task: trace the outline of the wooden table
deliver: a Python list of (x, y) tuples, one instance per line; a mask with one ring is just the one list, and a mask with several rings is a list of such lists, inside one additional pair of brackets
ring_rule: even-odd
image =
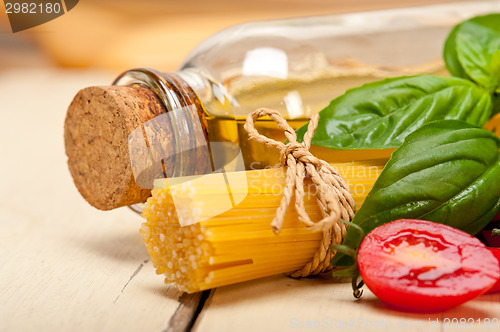
[(89, 206), (81, 197), (74, 186), (66, 165), (63, 142), (63, 123), (67, 106), (78, 89), (90, 85), (107, 85), (116, 76), (116, 72), (51, 69), (21, 69), (0, 71), (0, 331), (180, 331), (193, 329), (197, 331), (277, 331), (323, 329), (346, 331), (433, 331), (462, 328), (453, 324), (455, 319), (474, 320), (474, 330), (498, 330), (485, 325), (486, 319), (500, 319), (500, 294), (486, 295), (447, 312), (436, 314), (414, 314), (390, 310), (366, 288), (362, 299), (354, 300), (349, 284), (335, 283), (326, 276), (299, 280), (280, 275), (190, 295), (179, 292), (174, 287), (163, 284), (163, 278), (155, 274), (138, 232), (142, 218), (125, 208), (109, 212), (97, 211)]

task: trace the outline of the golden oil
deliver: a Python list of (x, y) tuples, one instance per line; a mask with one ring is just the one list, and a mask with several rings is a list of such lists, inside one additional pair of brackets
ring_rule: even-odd
[[(244, 127), (246, 119), (246, 115), (261, 107), (276, 109), (282, 114), (289, 125), (295, 130), (308, 123), (310, 115), (318, 112), (327, 106), (331, 100), (344, 93), (346, 89), (369, 82), (377, 80), (377, 75), (366, 76), (329, 78), (321, 77), (315, 79), (290, 80), (282, 81), (278, 80), (263, 82), (236, 82), (232, 81), (227, 92), (231, 94), (231, 100), (227, 98), (215, 101), (203, 102), (205, 109), (210, 141), (217, 141), (232, 142), (240, 146), (247, 169), (260, 169), (276, 165), (280, 160), (279, 151), (250, 139)], [(374, 150), (336, 150), (313, 145), (310, 150), (316, 156), (330, 163), (380, 159), (387, 160), (394, 149)], [(283, 130), (279, 128), (274, 121), (267, 117), (256, 120), (255, 126), (259, 133), (271, 139), (283, 142), (286, 140)], [(232, 102), (238, 106), (233, 105), (231, 111), (235, 116), (228, 116), (228, 105)], [(245, 86), (239, 90), (237, 86)]]

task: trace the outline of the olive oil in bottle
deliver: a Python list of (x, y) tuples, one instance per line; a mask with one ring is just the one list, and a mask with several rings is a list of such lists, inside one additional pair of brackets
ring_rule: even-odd
[[(483, 5), (458, 10), (455, 4), (393, 10), (246, 23), (223, 30), (204, 41), (195, 48), (176, 72), (161, 73), (145, 69), (127, 70), (115, 84), (137, 83), (152, 89), (161, 97), (168, 111), (176, 113), (169, 121), (176, 138), (176, 152), (199, 148), (199, 145), (189, 145), (188, 135), (197, 136), (189, 121), (182, 118), (180, 110), (194, 108), (199, 116), (200, 128), (206, 136), (208, 149), (214, 142), (235, 144), (243, 157), (245, 169), (257, 169), (276, 165), (279, 160), (278, 152), (249, 139), (243, 127), (246, 116), (259, 107), (277, 109), (294, 129), (306, 124), (310, 116), (328, 106), (331, 100), (341, 95), (348, 89), (389, 77), (420, 74), (447, 74), (441, 58), (442, 46), (451, 27), (466, 17), (489, 11), (493, 5), (491, 1), (485, 1)], [(329, 162), (343, 162), (378, 159), (387, 160), (393, 150), (334, 150), (313, 146), (310, 151)], [(273, 121), (263, 118), (257, 121), (256, 128), (260, 133), (272, 139), (284, 141), (284, 135)], [(229, 157), (220, 156), (216, 159), (231, 160), (232, 151)], [(193, 158), (183, 157), (185, 165)], [(191, 97), (183, 98), (187, 92)]]

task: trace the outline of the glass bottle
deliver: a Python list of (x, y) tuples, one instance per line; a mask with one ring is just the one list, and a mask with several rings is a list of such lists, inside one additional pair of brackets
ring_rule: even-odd
[[(196, 175), (198, 171), (193, 170), (186, 172), (178, 163), (192, 165), (197, 155), (204, 155), (197, 148), (197, 138), (190, 141), (186, 137), (204, 137), (210, 142), (229, 142), (240, 147), (246, 170), (275, 165), (279, 159), (278, 152), (249, 140), (243, 127), (247, 115), (259, 107), (273, 108), (279, 111), (293, 128), (298, 128), (307, 122), (310, 115), (320, 111), (334, 98), (340, 95), (347, 89), (369, 82), (393, 76), (420, 74), (446, 74), (441, 54), (445, 38), (453, 25), (471, 16), (500, 10), (499, 1), (475, 1), (401, 9), (248, 23), (234, 26), (214, 35), (195, 48), (176, 72), (161, 73), (150, 69), (133, 69), (122, 74), (114, 83), (119, 85), (137, 83), (156, 91), (168, 112), (178, 112), (167, 121), (175, 132), (175, 151), (192, 151), (178, 158), (176, 167), (161, 166), (167, 178), (175, 174)], [(392, 151), (337, 151), (313, 147), (311, 152), (328, 161), (335, 162), (388, 157)], [(257, 125), (259, 132), (271, 138), (284, 141), (284, 137), (273, 121), (261, 119)], [(222, 149), (221, 165), (227, 162), (227, 146)], [(182, 115), (178, 109), (191, 109)], [(213, 160), (203, 163), (202, 169), (211, 161), (214, 170)], [(197, 126), (190, 125), (196, 117)]]

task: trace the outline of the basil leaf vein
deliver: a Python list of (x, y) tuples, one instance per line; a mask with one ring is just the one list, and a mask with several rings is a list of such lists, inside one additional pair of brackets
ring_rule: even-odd
[[(367, 233), (376, 227), (393, 220), (408, 218), (424, 219), (449, 225), (474, 234), (483, 228), (500, 209), (500, 161), (499, 154), (500, 140), (491, 132), (457, 120), (443, 120), (428, 124), (407, 136), (403, 145), (395, 151), (361, 207), (352, 221), (358, 225)], [(361, 240), (358, 234), (348, 230), (343, 244), (357, 249)], [(350, 260), (339, 255), (331, 262), (340, 266), (349, 265)]]
[[(433, 121), (445, 119), (456, 119), (466, 121), (477, 126), (483, 126), (490, 117), (492, 110), (491, 96), (485, 91), (466, 79), (426, 75), (421, 76), (399, 77), (366, 84), (360, 87), (349, 90), (343, 95), (335, 99), (324, 109), (320, 113), (320, 120), (311, 144), (337, 149), (375, 149), (394, 148), (400, 146), (408, 134), (424, 125)], [(300, 141), (307, 129), (307, 124), (297, 130), (297, 135)]]
[(498, 86), (500, 78), (500, 68), (496, 59), (495, 53), (498, 49), (498, 40), (500, 36), (500, 14), (496, 13), (472, 18), (457, 25), (450, 32), (446, 40), (443, 51), (443, 55), (447, 69), (454, 76), (464, 78), (478, 83), (486, 88), (493, 89)]
[(464, 22), (459, 28), (456, 35), (457, 55), (462, 66), (470, 78), (488, 90), (493, 91), (499, 86), (500, 82), (500, 31), (496, 31), (489, 28), (473, 22)]

